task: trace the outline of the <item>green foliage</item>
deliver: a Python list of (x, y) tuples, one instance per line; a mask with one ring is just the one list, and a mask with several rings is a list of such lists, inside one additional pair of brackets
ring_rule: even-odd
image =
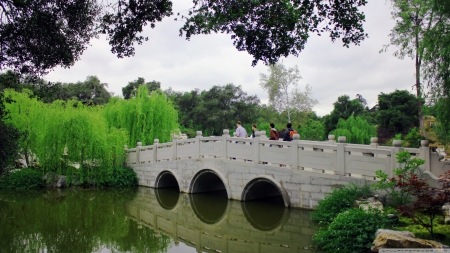
[(370, 138), (377, 136), (376, 130), (375, 126), (371, 125), (365, 120), (360, 117), (355, 118), (352, 114), (347, 120), (339, 119), (338, 123), (335, 130), (330, 133), (336, 136), (346, 136), (348, 143), (363, 144), (370, 144)]
[(8, 113), (5, 109), (3, 97), (3, 92), (0, 92), (0, 175), (2, 175), (7, 166), (11, 164), (14, 160), (14, 158), (17, 153), (19, 149), (19, 144), (20, 132), (14, 127), (10, 124), (7, 124), (3, 121), (8, 117)]
[(122, 88), (122, 92), (124, 99), (129, 99), (136, 96), (137, 91), (139, 87), (139, 86), (143, 85), (147, 86), (148, 90), (149, 90), (149, 94), (155, 90), (160, 89), (161, 87), (161, 83), (157, 81), (154, 80), (150, 82), (145, 83), (145, 79), (141, 77), (138, 77), (138, 79), (128, 83), (125, 87)]
[(322, 122), (311, 119), (307, 119), (306, 124), (302, 125), (299, 129), (300, 139), (303, 140), (307, 140), (320, 141), (324, 140), (325, 134), (325, 130), (324, 126)]
[(310, 112), (314, 106), (318, 104), (317, 100), (312, 98), (312, 88), (307, 84), (304, 91), (299, 90), (297, 83), (301, 78), (297, 65), (293, 68), (287, 68), (281, 63), (269, 66), (269, 75), (260, 74), (260, 86), (268, 92), (269, 100), (269, 104), (280, 113), (285, 112), (287, 113), (287, 122), (291, 122), (291, 112), (294, 108), (301, 112), (305, 111)]
[(334, 108), (332, 112), (328, 115), (324, 116), (325, 135), (328, 135), (331, 131), (335, 129), (339, 119), (348, 119), (352, 115), (356, 117), (364, 113), (364, 107), (360, 100), (356, 99), (350, 100), (350, 97), (347, 95), (343, 95), (338, 97), (337, 101), (333, 104)]
[(224, 129), (229, 129), (232, 133), (236, 126), (236, 121), (240, 121), (244, 124), (251, 124), (258, 123), (260, 102), (257, 96), (249, 96), (242, 90), (241, 86), (236, 86), (232, 84), (228, 84), (223, 86), (214, 86), (209, 90), (205, 90), (201, 92), (197, 89), (190, 92), (180, 93), (174, 92), (170, 90), (165, 91), (173, 100), (176, 107), (179, 111), (179, 121), (181, 125), (187, 128), (203, 131), (204, 136), (215, 135), (222, 135)]
[(380, 128), (388, 130), (391, 134), (396, 133), (406, 133), (410, 131), (413, 127), (417, 127), (419, 123), (418, 113), (417, 106), (417, 98), (412, 94), (405, 90), (397, 90), (389, 94), (381, 93), (378, 97), (379, 112), (376, 118)]
[[(209, 34), (213, 32), (218, 32), (230, 34), (234, 45), (239, 51), (247, 51), (254, 59), (251, 65), (255, 65), (261, 60), (267, 65), (276, 63), (281, 56), (298, 55), (303, 49), (311, 32), (318, 34), (328, 33), (333, 42), (340, 38), (344, 46), (348, 47), (352, 43), (357, 45), (366, 38), (362, 24), (365, 18), (364, 14), (357, 9), (365, 5), (366, 1), (352, 1), (348, 0), (334, 1), (280, 1), (275, 5), (270, 1), (265, 0), (259, 1), (236, 0), (223, 2), (210, 0), (204, 1), (194, 1), (195, 5), (189, 15), (185, 17), (186, 22), (179, 33), (185, 33), (187, 39), (196, 34)], [(328, 22), (320, 22), (326, 20)]]
[(404, 204), (410, 202), (411, 198), (411, 194), (403, 188), (398, 188), (397, 185), (398, 182), (408, 181), (410, 179), (410, 175), (416, 173), (421, 173), (418, 169), (420, 165), (424, 164), (425, 161), (419, 158), (415, 158), (411, 159), (411, 154), (407, 151), (402, 151), (398, 153), (397, 152), (396, 157), (397, 163), (401, 164), (400, 168), (395, 168), (394, 173), (395, 177), (391, 178), (386, 172), (380, 170), (376, 171), (377, 183), (371, 185), (372, 188), (376, 190), (384, 190), (387, 194), (384, 198), (384, 204), (388, 204), (393, 207)]
[[(125, 185), (134, 180), (122, 167), (125, 158), (124, 145), (128, 143), (136, 145), (136, 141), (141, 141), (145, 144), (145, 139), (131, 139), (129, 130), (133, 130), (133, 138), (141, 138), (145, 135), (149, 136), (148, 130), (152, 129), (152, 134), (159, 134), (162, 141), (169, 141), (171, 131), (176, 125), (176, 112), (161, 92), (154, 92), (150, 98), (147, 90), (144, 86), (143, 93), (135, 99), (125, 100), (116, 98), (104, 108), (88, 106), (73, 100), (65, 102), (59, 100), (51, 104), (45, 104), (32, 97), (32, 93), (26, 89), (24, 93), (19, 93), (12, 90), (5, 90), (6, 96), (16, 102), (6, 105), (12, 115), (7, 121), (26, 134), (21, 138), (21, 148), (23, 153), (36, 155), (43, 173), (54, 173), (67, 175), (69, 185), (73, 179), (86, 183), (104, 184), (111, 182), (115, 185)], [(77, 171), (67, 169), (76, 163), (81, 167)], [(127, 123), (130, 129), (120, 127), (123, 122)], [(116, 118), (108, 117), (112, 115), (120, 116)], [(138, 135), (136, 131), (141, 131), (143, 135)], [(122, 119), (128, 120), (131, 122), (119, 121)], [(116, 106), (124, 103), (122, 108)], [(131, 114), (134, 118), (126, 114)]]
[(103, 114), (107, 121), (108, 126), (111, 128), (123, 129), (128, 133), (127, 144), (130, 147), (135, 147), (139, 141), (143, 145), (152, 145), (155, 139), (159, 139), (160, 143), (171, 141), (171, 135), (174, 130), (178, 128), (178, 117), (177, 112), (171, 102), (163, 92), (159, 89), (153, 92), (149, 95), (148, 87), (144, 85), (140, 85), (135, 98), (127, 100), (118, 98), (114, 98), (105, 106)]
[(421, 144), (422, 137), (418, 128), (412, 128), (410, 132), (405, 136), (405, 142), (406, 140), (405, 146), (408, 147), (415, 148), (419, 148)]
[(43, 183), (42, 174), (34, 170), (26, 168), (22, 168), (24, 169), (16, 170), (8, 174), (4, 175), (0, 177), (0, 189), (9, 189), (22, 190), (35, 188), (42, 187), (44, 182)]
[(320, 199), (317, 208), (312, 213), (312, 220), (321, 224), (327, 224), (331, 223), (336, 216), (345, 211), (352, 208), (356, 199), (363, 198), (367, 198), (373, 194), (371, 188), (367, 185), (362, 186), (358, 186), (354, 184), (347, 185), (343, 185), (341, 189), (334, 189), (332, 193), (321, 200)]
[(106, 182), (106, 185), (113, 187), (125, 187), (136, 186), (138, 182), (138, 180), (137, 175), (132, 168), (128, 167), (119, 167), (115, 170), (114, 170), (108, 182)]
[(329, 225), (326, 229), (321, 229), (314, 238), (314, 242), (318, 247), (326, 252), (346, 253), (355, 252), (366, 252), (372, 245), (373, 241), (375, 238), (375, 232), (379, 229), (392, 227), (392, 222), (378, 210), (371, 210), (367, 212), (360, 209), (352, 208), (338, 215)]

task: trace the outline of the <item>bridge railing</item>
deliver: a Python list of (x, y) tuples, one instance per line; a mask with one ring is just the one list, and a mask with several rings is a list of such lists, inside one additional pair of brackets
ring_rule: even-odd
[(143, 146), (138, 142), (136, 148), (126, 149), (127, 164), (132, 165), (187, 159), (215, 158), (250, 163), (261, 164), (269, 166), (285, 167), (289, 169), (309, 170), (314, 172), (373, 178), (375, 177), (375, 172), (380, 169), (393, 176), (393, 170), (401, 166), (396, 161), (396, 153), (406, 150), (416, 157), (423, 158), (427, 162), (422, 166), (422, 170), (430, 172), (430, 153), (427, 142), (422, 142), (422, 148), (401, 148), (401, 141), (394, 141), (392, 147), (378, 146), (378, 138), (372, 137), (370, 145), (347, 144), (344, 136), (338, 137), (337, 143), (334, 136), (330, 135), (328, 141), (309, 141), (299, 140), (299, 135), (294, 135), (294, 140), (290, 142), (268, 140), (264, 131), (258, 131), (255, 138), (238, 138), (229, 136), (229, 130), (225, 129), (222, 136), (203, 137), (200, 130), (195, 138), (184, 140), (178, 140), (178, 136), (174, 136), (173, 142), (161, 143), (156, 138), (153, 145)]

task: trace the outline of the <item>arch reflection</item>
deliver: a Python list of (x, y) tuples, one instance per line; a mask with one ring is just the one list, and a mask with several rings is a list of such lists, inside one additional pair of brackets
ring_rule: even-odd
[(178, 188), (156, 188), (155, 191), (156, 198), (158, 202), (161, 207), (167, 210), (171, 210), (176, 207), (180, 198), (180, 193)]
[(267, 202), (267, 199), (263, 201), (257, 201), (241, 202), (241, 207), (245, 217), (248, 222), (256, 229), (262, 231), (271, 231), (276, 230), (282, 227), (286, 222), (289, 218), (289, 214), (288, 209), (284, 205), (280, 205), (280, 201), (283, 201), (281, 197), (281, 199), (271, 199), (276, 203)]
[(189, 194), (189, 200), (193, 211), (198, 218), (203, 222), (207, 224), (215, 224), (222, 220), (226, 215), (228, 211), (229, 200), (226, 191), (217, 191), (215, 192), (204, 193), (198, 194)]

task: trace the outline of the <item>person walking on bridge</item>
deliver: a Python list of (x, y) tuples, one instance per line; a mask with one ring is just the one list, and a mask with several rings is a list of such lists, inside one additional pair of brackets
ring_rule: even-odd
[(235, 136), (240, 138), (244, 138), (248, 137), (246, 130), (241, 126), (241, 122), (239, 121), (237, 121), (236, 125), (237, 127), (235, 132)]
[(276, 131), (274, 123), (270, 123), (270, 136), (269, 140), (278, 140), (279, 138), (279, 134), (277, 130)]
[(283, 137), (283, 141), (292, 141), (293, 139), (293, 134), (297, 134), (297, 131), (292, 128), (292, 123), (287, 123), (287, 128), (285, 132)]

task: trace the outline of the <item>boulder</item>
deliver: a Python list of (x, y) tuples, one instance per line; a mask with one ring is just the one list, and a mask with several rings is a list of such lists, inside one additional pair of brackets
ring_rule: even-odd
[(377, 209), (381, 211), (383, 211), (383, 204), (376, 198), (372, 197), (365, 200), (357, 200), (355, 201), (355, 205), (360, 209), (367, 211), (370, 209)]
[(450, 224), (450, 203), (448, 203), (442, 207), (443, 213), (444, 213), (445, 221), (444, 219), (445, 224)]
[(59, 178), (57, 178), (55, 185), (57, 188), (61, 188), (66, 187), (66, 176), (62, 175), (60, 175)]
[(404, 231), (398, 231), (382, 229), (378, 229), (376, 233), (376, 237), (371, 248), (372, 252), (379, 252), (379, 249), (394, 248), (436, 248), (440, 249), (449, 247), (447, 246), (435, 241), (416, 238), (412, 232)]

